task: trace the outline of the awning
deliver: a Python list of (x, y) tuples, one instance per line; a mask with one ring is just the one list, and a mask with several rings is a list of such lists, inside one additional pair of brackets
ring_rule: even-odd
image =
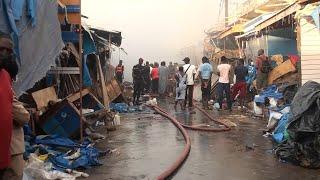
[(301, 5), (297, 3), (294, 3), (281, 10), (274, 15), (270, 17), (256, 26), (255, 29), (255, 31), (260, 31), (265, 28), (269, 26), (286, 17), (294, 13), (300, 9), (301, 9)]
[(268, 14), (264, 14), (257, 17), (247, 22), (244, 26), (244, 33), (245, 33), (255, 30), (256, 26), (260, 24), (274, 15), (276, 14), (274, 13), (266, 13)]
[(222, 39), (230, 35), (235, 33), (239, 33), (243, 32), (243, 24), (237, 24), (233, 26), (220, 33), (218, 36), (219, 39)]
[(236, 39), (240, 39), (244, 37), (249, 37), (255, 35), (255, 31), (250, 31), (248, 32), (247, 32), (241, 35), (237, 36), (235, 36)]
[(122, 41), (122, 37), (121, 32), (115, 31), (108, 31), (100, 29), (94, 28), (90, 28), (91, 32), (107, 40), (109, 40), (109, 37), (111, 37), (111, 43), (116, 46), (119, 47), (121, 46)]

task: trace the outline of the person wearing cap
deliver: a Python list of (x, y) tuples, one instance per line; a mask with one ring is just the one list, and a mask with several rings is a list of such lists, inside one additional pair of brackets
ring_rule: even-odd
[(185, 65), (183, 65), (184, 72), (187, 76), (187, 86), (186, 91), (185, 106), (186, 106), (188, 102), (189, 109), (193, 107), (193, 99), (194, 83), (196, 71), (196, 67), (194, 65), (190, 64), (190, 59), (191, 58), (187, 57), (183, 60), (185, 63)]
[(115, 73), (117, 81), (122, 84), (123, 83), (124, 75), (124, 70), (123, 61), (121, 60), (120, 59), (119, 63), (115, 69)]
[(12, 108), (13, 98), (12, 83), (10, 75), (7, 70), (6, 71), (4, 67), (6, 62), (12, 57), (13, 53), (13, 43), (9, 38), (5, 37), (0, 37), (0, 82), (1, 80), (0, 87), (0, 116), (1, 114), (0, 121), (0, 159), (0, 179), (3, 179), (4, 174), (9, 166), (11, 161), (10, 144), (11, 143), (13, 123), (12, 116)]
[(143, 91), (145, 83), (144, 81), (145, 81), (143, 76), (144, 74), (144, 70), (143, 61), (144, 61), (141, 57), (139, 60), (139, 63), (133, 67), (132, 72), (133, 81), (134, 87), (133, 100), (133, 104), (138, 105), (140, 102), (140, 96)]

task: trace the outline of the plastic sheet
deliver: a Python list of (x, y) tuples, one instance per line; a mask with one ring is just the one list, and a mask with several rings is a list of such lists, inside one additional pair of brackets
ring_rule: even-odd
[(128, 112), (129, 106), (127, 104), (123, 103), (118, 103), (114, 104), (116, 103), (111, 103), (110, 105), (110, 109), (120, 113), (124, 113)]
[(278, 124), (274, 131), (272, 136), (274, 140), (278, 143), (280, 143), (284, 141), (285, 140), (285, 136), (286, 126), (288, 122), (289, 117), (289, 113), (285, 113), (287, 114), (283, 114), (280, 119)]
[(78, 177), (80, 177), (80, 175), (79, 174), (75, 175), (68, 174), (60, 171), (54, 170), (52, 170), (52, 164), (50, 163), (45, 163), (37, 158), (35, 154), (31, 154), (30, 158), (29, 159), (29, 164), (25, 167), (23, 175), (23, 180), (34, 180), (38, 179), (47, 180), (53, 180), (57, 179), (66, 180), (74, 180)]
[(292, 102), (291, 107), (292, 118), (290, 118), (287, 127), (287, 132), (289, 136), (289, 139), (278, 146), (276, 153), (280, 159), (292, 162), (301, 166), (311, 168), (320, 168), (320, 84), (312, 81), (309, 81), (300, 88), (294, 98)]
[(277, 89), (278, 88), (274, 85), (268, 87), (260, 93), (258, 97), (255, 97), (255, 102), (260, 103), (264, 103), (266, 98), (274, 98), (276, 100), (283, 98), (283, 94), (278, 92)]

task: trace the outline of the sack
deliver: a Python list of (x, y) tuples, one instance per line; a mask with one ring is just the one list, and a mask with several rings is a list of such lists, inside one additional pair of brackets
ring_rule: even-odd
[(269, 73), (270, 72), (272, 68), (271, 69), (271, 64), (269, 60), (262, 60), (261, 64), (262, 62), (261, 71), (263, 73)]

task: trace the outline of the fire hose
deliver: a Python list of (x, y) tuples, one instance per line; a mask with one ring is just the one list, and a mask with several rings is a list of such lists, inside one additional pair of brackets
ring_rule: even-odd
[(191, 148), (191, 143), (190, 138), (186, 131), (176, 119), (172, 117), (167, 113), (157, 106), (152, 106), (155, 111), (161, 115), (169, 119), (180, 131), (183, 134), (186, 144), (181, 155), (178, 158), (172, 165), (157, 177), (158, 180), (163, 180), (168, 178), (174, 174), (181, 166), (188, 156)]
[(225, 128), (204, 128), (197, 126), (189, 126), (181, 123), (176, 119), (170, 116), (168, 112), (165, 111), (165, 110), (158, 106), (151, 106), (157, 113), (169, 119), (180, 131), (183, 135), (186, 142), (186, 144), (182, 153), (178, 158), (170, 167), (157, 177), (158, 180), (161, 180), (166, 179), (174, 174), (181, 166), (188, 156), (190, 151), (191, 147), (190, 137), (189, 136), (184, 128), (188, 129), (201, 131), (216, 132), (220, 132), (232, 130), (231, 129), (228, 125), (223, 122), (218, 121), (214, 119), (211, 115), (204, 110), (200, 108), (200, 107), (196, 105), (195, 107), (207, 116), (209, 119), (225, 126)]

